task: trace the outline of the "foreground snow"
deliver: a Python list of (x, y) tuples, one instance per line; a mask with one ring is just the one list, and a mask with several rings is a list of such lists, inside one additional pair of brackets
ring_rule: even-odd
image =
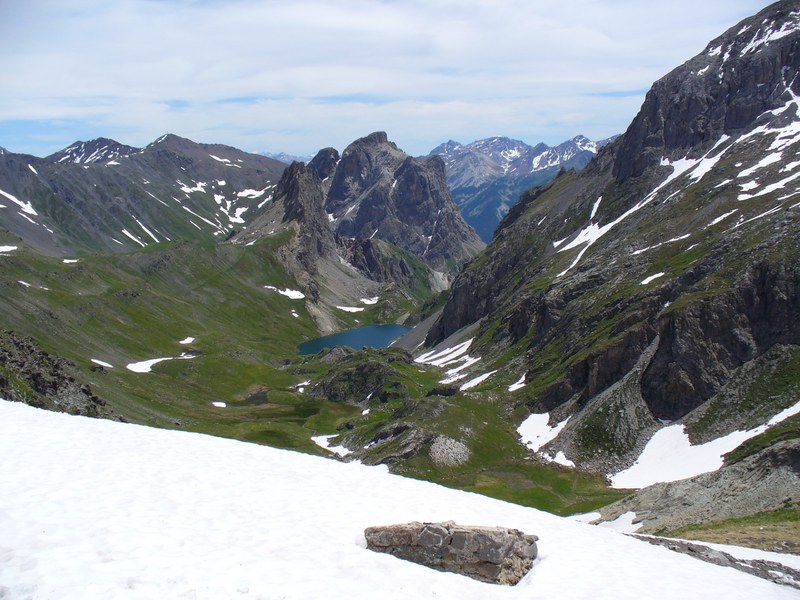
[[(523, 598), (664, 599), (685, 598), (766, 599), (797, 598), (796, 591), (635, 540), (614, 532), (483, 497), (391, 475), (381, 469), (350, 464), (218, 438), (58, 414), (0, 400), (0, 598), (146, 598), (347, 598), (351, 600), (382, 598)], [(540, 557), (529, 575), (515, 588), (495, 586), (432, 570), (364, 549), (363, 529), (370, 525), (417, 520), (453, 519), (463, 524), (508, 525), (539, 536)]]

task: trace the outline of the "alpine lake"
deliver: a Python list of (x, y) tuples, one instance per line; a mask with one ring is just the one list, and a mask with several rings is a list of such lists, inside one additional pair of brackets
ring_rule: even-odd
[(378, 348), (387, 347), (398, 338), (411, 329), (407, 326), (396, 324), (385, 324), (381, 325), (367, 325), (349, 329), (341, 332), (309, 340), (298, 345), (298, 350), (301, 355), (315, 354), (324, 349), (339, 346), (347, 346), (359, 350), (365, 347)]

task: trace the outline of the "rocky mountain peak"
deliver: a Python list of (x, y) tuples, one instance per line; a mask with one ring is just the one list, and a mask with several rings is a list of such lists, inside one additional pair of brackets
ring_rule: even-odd
[(88, 164), (106, 162), (133, 154), (140, 151), (139, 149), (119, 143), (111, 139), (101, 137), (90, 141), (77, 141), (65, 149), (48, 156), (45, 160), (55, 163), (65, 163)]
[(308, 167), (318, 178), (322, 182), (328, 179), (333, 173), (340, 159), (340, 156), (337, 150), (333, 148), (326, 148), (319, 151), (308, 164)]
[(333, 173), (325, 204), (326, 211), (331, 215), (336, 232), (341, 236), (359, 239), (378, 238), (400, 247), (421, 258), (434, 269), (451, 273), (482, 247), (482, 243), (463, 220), (448, 191), (445, 179), (445, 164), (439, 157), (422, 161), (409, 156), (388, 140), (385, 133), (377, 132), (355, 141), (345, 149)]
[(699, 155), (711, 148), (723, 134), (734, 135), (752, 124), (754, 118), (779, 107), (800, 92), (800, 82), (797, 77), (800, 64), (800, 2), (794, 0), (775, 3), (742, 22), (711, 42), (702, 53), (683, 64), (655, 83), (647, 95), (641, 109), (620, 141), (620, 159), (615, 163), (614, 174), (618, 181), (641, 175), (647, 168), (658, 164), (663, 158), (678, 159), (689, 155)]
[(335, 241), (333, 233), (328, 225), (328, 219), (323, 206), (324, 199), (317, 176), (304, 163), (294, 162), (286, 169), (277, 186), (275, 196), (283, 199), (284, 212), (282, 222), (295, 221), (299, 226), (299, 251), (295, 254), (306, 272), (310, 274), (316, 273), (318, 258), (335, 255)]

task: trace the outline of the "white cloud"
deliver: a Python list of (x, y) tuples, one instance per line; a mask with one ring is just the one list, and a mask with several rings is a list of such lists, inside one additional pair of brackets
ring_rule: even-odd
[[(309, 153), (329, 144), (340, 147), (373, 130), (383, 129), (408, 152), (423, 153), (448, 137), (466, 141), (495, 134), (554, 143), (581, 133), (597, 139), (624, 130), (654, 80), (703, 49), (709, 40), (768, 3), (763, 1), (729, 0), (698, 2), (644, 3), (634, 0), (596, 0), (579, 3), (460, 0), (393, 1), (343, 0), (336, 3), (255, 1), (188, 1), (132, 0), (111, 3), (89, 0), (55, 3), (34, 0), (23, 3), (2, 3), (0, 49), (5, 60), (0, 75), (0, 143), (13, 150), (47, 154), (79, 138), (106, 135), (134, 145), (144, 145), (167, 130), (200, 141), (226, 143), (254, 151), (265, 149)], [(26, 132), (25, 125), (48, 122), (48, 134)]]

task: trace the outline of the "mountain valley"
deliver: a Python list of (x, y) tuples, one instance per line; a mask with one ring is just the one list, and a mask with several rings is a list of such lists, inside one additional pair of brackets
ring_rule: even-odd
[[(553, 148), (497, 137), (464, 145), (448, 141), (421, 159), (407, 155), (380, 130), (357, 139), (342, 150), (323, 148), (310, 161), (290, 163), (220, 145), (200, 144), (169, 134), (140, 149), (103, 138), (74, 144), (44, 159), (0, 150), (0, 396), (49, 409), (226, 437), (389, 468), (395, 473), (640, 533), (701, 536), (716, 525), (738, 543), (800, 554), (795, 537), (757, 534), (759, 526), (796, 532), (800, 516), (800, 1), (776, 3), (712, 40), (703, 51), (656, 82), (623, 135), (594, 143), (580, 136)], [(297, 344), (327, 333), (379, 323), (402, 323), (414, 328), (387, 349), (340, 348), (300, 357)]]

